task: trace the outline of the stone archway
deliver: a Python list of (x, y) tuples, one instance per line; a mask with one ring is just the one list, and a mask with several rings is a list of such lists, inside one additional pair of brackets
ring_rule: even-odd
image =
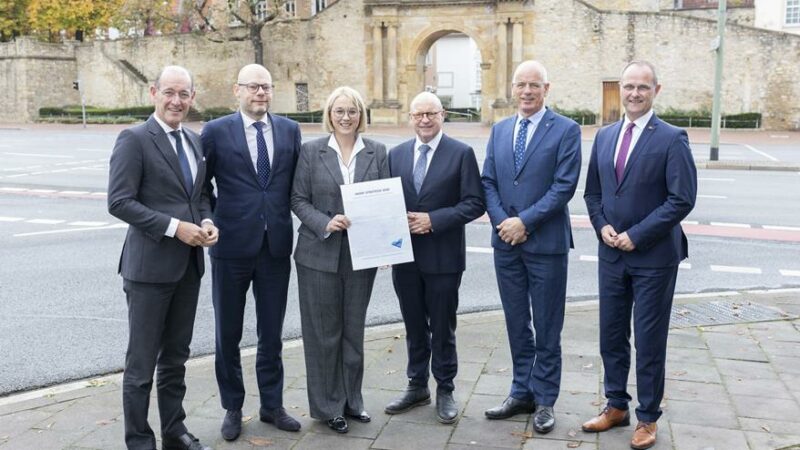
[(523, 29), (530, 18), (532, 3), (522, 0), (460, 0), (456, 1), (390, 0), (364, 0), (368, 33), (371, 37), (367, 52), (367, 64), (371, 87), (368, 97), (374, 123), (397, 124), (403, 122), (411, 99), (423, 88), (424, 58), (433, 43), (441, 37), (454, 32), (464, 33), (476, 43), (481, 55), (481, 122), (489, 124), (513, 112), (509, 87), (512, 68), (522, 61), (528, 39), (523, 40)]

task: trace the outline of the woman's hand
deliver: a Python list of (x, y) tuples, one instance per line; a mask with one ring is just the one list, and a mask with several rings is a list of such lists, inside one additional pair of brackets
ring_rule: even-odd
[(337, 214), (330, 220), (326, 227), (325, 231), (330, 233), (342, 231), (348, 228), (351, 224), (350, 220), (346, 216), (341, 214)]

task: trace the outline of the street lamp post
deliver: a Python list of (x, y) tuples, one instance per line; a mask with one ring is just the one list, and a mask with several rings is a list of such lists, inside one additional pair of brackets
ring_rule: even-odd
[(719, 158), (719, 142), (721, 111), (721, 88), (723, 65), (724, 35), (726, 18), (726, 0), (719, 0), (718, 5), (718, 32), (713, 50), (716, 52), (713, 104), (712, 109), (712, 120), (710, 152), (709, 159), (716, 162)]

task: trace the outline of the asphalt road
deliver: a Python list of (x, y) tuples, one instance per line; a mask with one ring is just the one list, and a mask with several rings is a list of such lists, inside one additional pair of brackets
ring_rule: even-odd
[[(116, 134), (105, 132), (49, 132), (0, 129), (0, 395), (121, 369), (127, 338), (126, 305), (116, 267), (125, 231), (123, 225), (107, 214), (105, 196), (108, 157)], [(793, 287), (800, 285), (800, 243), (747, 237), (725, 238), (690, 235), (690, 258), (679, 274), (677, 291), (686, 293), (733, 289)], [(716, 227), (756, 230), (777, 226), (800, 231), (800, 173), (790, 172), (699, 170), (700, 190), (697, 207), (687, 220)], [(500, 308), (489, 245), (489, 225), (483, 221), (468, 225), (468, 268), (461, 288), (461, 312)], [(585, 210), (580, 191), (569, 205), (575, 218), (575, 250), (570, 254), (569, 300), (596, 297), (596, 242), (593, 232), (585, 226)], [(379, 272), (368, 316), (372, 325), (401, 319), (387, 269)], [(213, 310), (210, 297), (210, 278), (204, 278), (192, 347), (195, 355), (213, 352)], [(299, 336), (300, 330), (295, 281), (293, 277), (284, 331), (286, 338)], [(722, 147), (722, 156), (736, 154), (731, 159), (770, 160), (765, 156), (739, 144)], [(795, 148), (756, 148), (771, 157), (789, 161), (800, 154)], [(243, 346), (255, 344), (255, 317), (252, 308), (248, 308)], [(467, 139), (482, 160), (485, 139)], [(391, 146), (404, 139), (378, 135), (378, 139)], [(708, 147), (692, 148), (699, 160)], [(584, 164), (592, 143), (584, 142)]]

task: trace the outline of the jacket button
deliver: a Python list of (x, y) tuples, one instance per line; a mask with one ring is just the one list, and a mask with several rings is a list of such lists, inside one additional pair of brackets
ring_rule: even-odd
[(513, 184), (515, 185), (513, 186), (517, 186), (519, 183), (519, 182), (515, 180)]

